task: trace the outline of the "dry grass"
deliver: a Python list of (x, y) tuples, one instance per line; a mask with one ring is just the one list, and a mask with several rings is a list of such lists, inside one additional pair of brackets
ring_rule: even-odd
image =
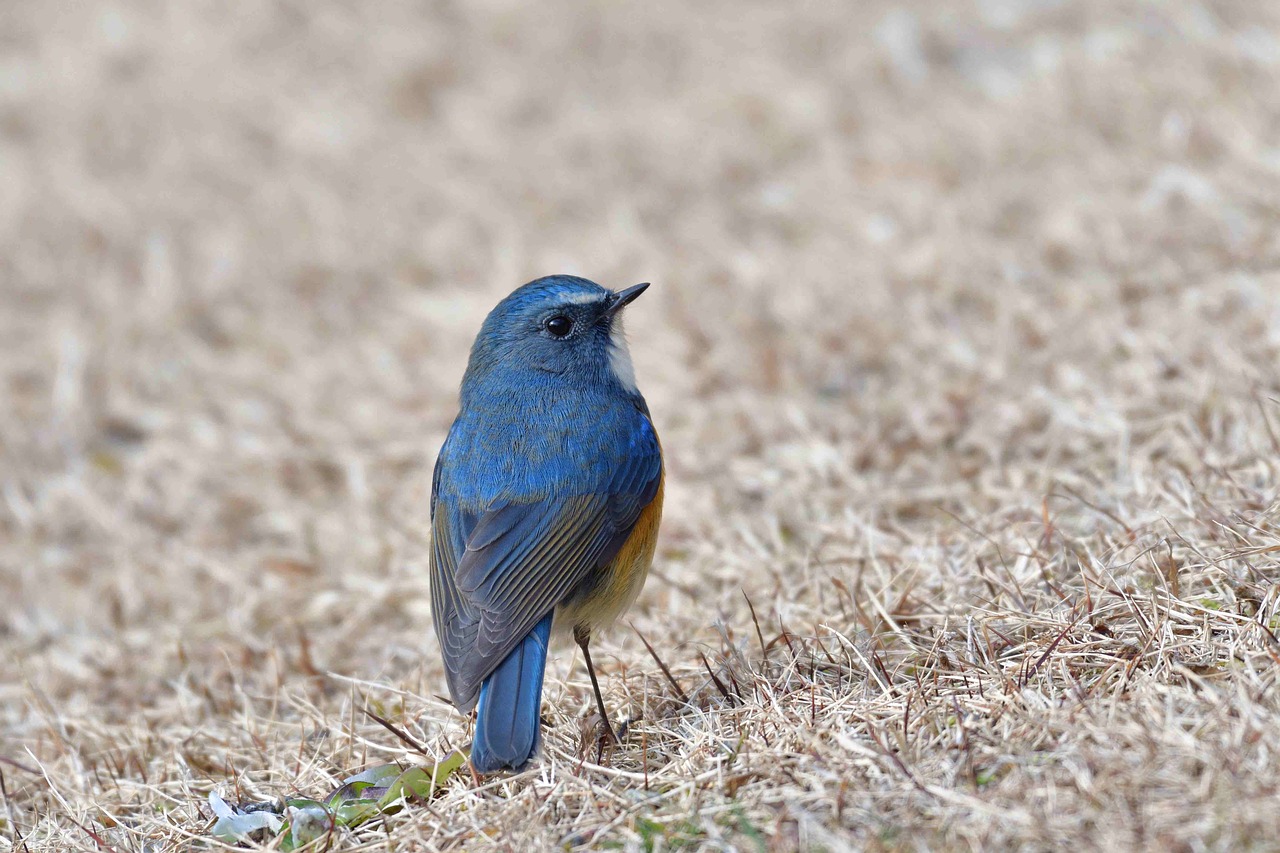
[(334, 842), (345, 849), (674, 847), (803, 849), (1046, 848), (1273, 849), (1279, 837), (1280, 446), (1280, 6), (1244, 0), (1208, 3), (1014, 0), (892, 4), (652, 4), (524, 8), (518, 4), (120, 2), (91, 9), (9, 2), (0, 12), (0, 563), (7, 603), (0, 626), (0, 850), (201, 850), (210, 789), (236, 801), (321, 792), (365, 764), (416, 758), (360, 709), (388, 715), (439, 755), (468, 741), (467, 723), (445, 704), (425, 585), (428, 472), (451, 415), (466, 348), (484, 311), (515, 284), (550, 271), (581, 272), (611, 285), (655, 281), (630, 321), (637, 366), (668, 450), (668, 505), (658, 567), (633, 617), (688, 695), (684, 703), (625, 626), (599, 648), (610, 702), (637, 721), (606, 767), (583, 761), (579, 741), (592, 704), (584, 673), (566, 646), (549, 671), (545, 758), (525, 775), (476, 787), (457, 776), (439, 799)]

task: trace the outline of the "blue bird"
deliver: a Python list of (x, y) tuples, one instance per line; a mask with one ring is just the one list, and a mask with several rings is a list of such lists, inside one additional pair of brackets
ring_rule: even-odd
[(615, 292), (582, 278), (561, 275), (537, 279), (517, 289), (490, 311), (475, 341), (461, 386), (460, 411), (439, 454), (432, 481), (431, 605), (452, 701), (462, 713), (478, 708), (471, 762), (478, 774), (524, 767), (538, 750), (544, 670), (552, 624), (571, 631), (583, 652), (606, 738), (616, 742), (588, 651), (593, 631), (608, 626), (635, 601), (654, 555), (662, 503), (664, 472), (660, 446), (645, 400), (638, 390), (619, 312), (649, 287), (646, 283)]

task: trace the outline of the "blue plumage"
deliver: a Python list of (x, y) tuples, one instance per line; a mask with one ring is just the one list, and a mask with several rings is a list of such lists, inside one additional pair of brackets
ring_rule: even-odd
[(584, 279), (556, 276), (529, 283), (501, 302), (488, 316), (476, 340), (462, 385), (460, 412), (438, 457), (432, 489), (432, 605), (451, 697), (464, 712), (480, 702), (472, 761), (478, 772), (523, 766), (538, 747), (538, 714), (547, 637), (553, 616), (571, 629), (586, 654), (591, 631), (615, 619), (637, 594), (652, 556), (661, 504), (662, 464), (660, 447), (644, 400), (635, 385), (618, 312), (645, 288), (644, 284), (617, 294)]

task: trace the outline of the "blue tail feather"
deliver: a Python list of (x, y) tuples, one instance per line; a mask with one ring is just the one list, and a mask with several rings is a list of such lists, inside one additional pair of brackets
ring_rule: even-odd
[(521, 642), (483, 682), (479, 694), (475, 735), (470, 758), (477, 773), (490, 773), (505, 768), (520, 769), (532, 758), (540, 743), (540, 706), (547, 651), (553, 616), (548, 613)]

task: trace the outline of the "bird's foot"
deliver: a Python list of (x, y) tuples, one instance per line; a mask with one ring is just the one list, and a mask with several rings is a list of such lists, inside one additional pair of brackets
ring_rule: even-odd
[[(601, 719), (598, 714), (588, 719), (587, 732), (596, 733), (595, 741), (596, 745), (596, 764), (603, 764), (607, 749), (611, 755), (613, 747), (619, 746), (626, 737), (631, 725), (636, 719), (624, 719), (615, 729), (608, 719)], [(586, 744), (586, 738), (584, 732), (584, 752)]]
[[(601, 764), (607, 750), (620, 743), (620, 738), (607, 718), (603, 718), (598, 714), (593, 714), (584, 720), (582, 731), (582, 746), (580, 754), (585, 756), (590, 754), (589, 750), (591, 743), (595, 743), (595, 763)], [(626, 729), (626, 722), (620, 729), (625, 733)]]
[(620, 742), (618, 736), (607, 718), (602, 719), (602, 729), (597, 741), (596, 764), (603, 764), (603, 758), (606, 747), (611, 749)]

